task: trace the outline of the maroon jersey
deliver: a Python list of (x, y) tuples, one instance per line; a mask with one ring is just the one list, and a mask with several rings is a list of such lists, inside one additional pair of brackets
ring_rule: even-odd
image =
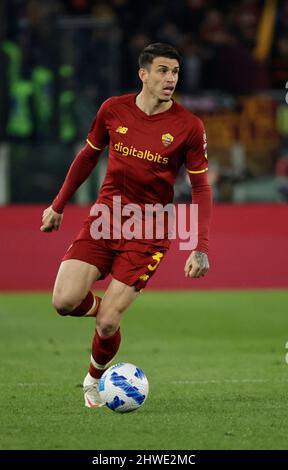
[(173, 201), (173, 186), (180, 167), (184, 162), (188, 172), (194, 174), (206, 172), (208, 168), (206, 150), (205, 133), (202, 121), (197, 117), (175, 102), (168, 111), (149, 116), (139, 109), (135, 102), (136, 94), (129, 94), (110, 98), (102, 104), (93, 123), (87, 139), (88, 144), (95, 149), (102, 149), (109, 144), (109, 156), (106, 176), (100, 191), (97, 202), (109, 204), (113, 196), (121, 196), (122, 203), (153, 204), (159, 203), (165, 205)]
[[(109, 144), (109, 155), (107, 173), (95, 205), (104, 204), (114, 211), (115, 200), (121, 198), (121, 205), (134, 203), (142, 209), (138, 220), (143, 230), (141, 235), (134, 241), (129, 239), (129, 250), (140, 250), (139, 242), (164, 247), (168, 247), (170, 243), (166, 217), (164, 217), (164, 237), (153, 236), (147, 240), (145, 228), (149, 225), (155, 227), (155, 213), (150, 214), (150, 218), (144, 220), (144, 205), (156, 206), (156, 204), (164, 206), (173, 201), (173, 186), (180, 166), (185, 163), (193, 189), (193, 202), (198, 205), (198, 251), (208, 252), (209, 230), (211, 211), (211, 189), (207, 180), (207, 171), (206, 138), (203, 125), (200, 119), (175, 102), (168, 111), (149, 116), (140, 110), (135, 103), (136, 94), (110, 98), (100, 107), (87, 138), (87, 144), (77, 155), (71, 166), (61, 189), (51, 205), (58, 214), (63, 211), (66, 204), (77, 189), (88, 177), (97, 163), (101, 151)], [(89, 238), (89, 231), (95, 215), (92, 208), (83, 237)], [(116, 221), (124, 222), (130, 217), (122, 214)], [(110, 231), (115, 228), (115, 220), (110, 217)]]

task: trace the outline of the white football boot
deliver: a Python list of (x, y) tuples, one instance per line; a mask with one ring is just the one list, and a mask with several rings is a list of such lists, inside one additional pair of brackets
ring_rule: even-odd
[(98, 388), (99, 380), (94, 378), (88, 373), (85, 378), (83, 384), (83, 390), (84, 394), (85, 406), (89, 408), (96, 408), (104, 406), (104, 403), (101, 401)]

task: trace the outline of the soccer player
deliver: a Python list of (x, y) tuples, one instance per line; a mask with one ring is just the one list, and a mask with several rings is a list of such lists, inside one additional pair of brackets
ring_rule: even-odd
[[(109, 157), (106, 175), (96, 203), (112, 211), (115, 197), (121, 209), (127, 204), (133, 203), (144, 209), (145, 204), (160, 204), (164, 206), (173, 201), (173, 186), (180, 167), (185, 165), (192, 184), (192, 199), (194, 204), (198, 204), (198, 245), (188, 256), (184, 269), (185, 277), (198, 278), (205, 275), (209, 268), (207, 255), (211, 206), (211, 190), (207, 180), (207, 160), (205, 131), (200, 119), (175, 102), (172, 98), (177, 82), (182, 59), (177, 50), (168, 44), (156, 43), (144, 48), (139, 57), (139, 75), (143, 89), (137, 94), (130, 94), (109, 98), (103, 103), (98, 111), (87, 138), (87, 143), (73, 161), (62, 187), (51, 205), (43, 213), (41, 231), (48, 232), (59, 229), (62, 221), (64, 207), (80, 185), (87, 179), (97, 163), (103, 149), (109, 144)], [(89, 369), (83, 384), (85, 406), (98, 407), (102, 405), (98, 392), (98, 381), (117, 352), (121, 342), (120, 323), (123, 314), (145, 286), (158, 267), (170, 244), (166, 230), (161, 240), (154, 235), (150, 239), (119, 236), (97, 236), (97, 214), (94, 206), (75, 240), (64, 255), (55, 283), (53, 295), (53, 306), (60, 315), (96, 317), (96, 326)], [(91, 286), (97, 280), (105, 278), (110, 272), (113, 277), (102, 300), (91, 292)], [(115, 221), (106, 214), (109, 235), (115, 228)], [(127, 212), (120, 221), (123, 225), (127, 220)]]

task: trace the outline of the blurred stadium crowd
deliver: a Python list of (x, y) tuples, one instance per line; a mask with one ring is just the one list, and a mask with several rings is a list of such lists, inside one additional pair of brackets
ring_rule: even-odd
[[(2, 201), (47, 201), (55, 193), (75, 152), (75, 148), (85, 136), (99, 104), (110, 95), (138, 90), (137, 61), (139, 51), (148, 43), (157, 41), (171, 43), (179, 49), (184, 59), (177, 99), (204, 119), (207, 130), (210, 154), (210, 178), (216, 200), (239, 202), (269, 200), (282, 202), (288, 200), (288, 108), (285, 98), (288, 75), (288, 0), (177, 0), (147, 0), (143, 3), (131, 0), (48, 0), (2, 0), (0, 7), (0, 62), (2, 66), (0, 70), (0, 137), (2, 143), (9, 144), (10, 178), (9, 190), (2, 197)], [(176, 199), (187, 200), (190, 194), (189, 186), (183, 174), (176, 186)], [(91, 187), (82, 201), (95, 197)], [(19, 182), (19, 175), (27, 174), (27, 178)]]
[[(177, 2), (173, 0), (146, 0), (145, 5), (133, 0), (51, 0), (47, 2), (36, 0), (3, 0), (2, 5), (1, 24), (2, 36), (18, 42), (21, 46), (25, 59), (24, 68), (42, 64), (55, 66), (54, 49), (58, 45), (53, 42), (52, 33), (60, 16), (69, 15), (79, 19), (89, 15), (97, 20), (104, 21), (112, 27), (118, 27), (121, 32), (121, 90), (138, 88), (138, 81), (135, 75), (138, 53), (147, 43), (156, 41), (172, 43), (180, 50), (184, 58), (184, 70), (180, 90), (187, 93), (210, 89), (234, 93), (244, 93), (271, 88), (281, 88), (288, 75), (288, 1), (284, 0), (277, 2), (269, 1), (276, 4), (276, 16), (271, 47), (264, 61), (258, 61), (255, 53), (258, 37), (258, 27), (265, 2), (260, 0), (181, 0)], [(83, 51), (86, 59), (90, 52), (88, 67), (93, 69), (88, 76), (97, 81), (98, 56), (101, 55), (101, 43), (94, 38), (93, 46), (88, 44)]]

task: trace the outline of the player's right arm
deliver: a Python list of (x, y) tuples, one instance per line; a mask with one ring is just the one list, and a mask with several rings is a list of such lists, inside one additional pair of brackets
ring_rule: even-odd
[(62, 221), (63, 215), (58, 213), (53, 210), (52, 206), (50, 206), (44, 210), (42, 217), (42, 225), (39, 229), (43, 232), (50, 232), (55, 230), (59, 230)]
[(51, 206), (50, 206), (43, 212), (42, 219), (42, 225), (39, 229), (44, 232), (50, 232), (59, 229), (62, 221), (64, 208), (69, 200), (80, 186), (88, 177), (97, 164), (101, 149), (93, 149), (88, 143), (77, 155), (70, 167), (64, 182), (59, 192), (55, 198)]
[(103, 103), (98, 112), (90, 130), (85, 147), (80, 150), (70, 167), (64, 182), (59, 192), (52, 203), (53, 204), (43, 211), (41, 231), (48, 232), (59, 229), (62, 221), (64, 208), (73, 195), (80, 186), (88, 177), (97, 164), (100, 154), (109, 141), (109, 135), (106, 126), (106, 115), (111, 99)]

